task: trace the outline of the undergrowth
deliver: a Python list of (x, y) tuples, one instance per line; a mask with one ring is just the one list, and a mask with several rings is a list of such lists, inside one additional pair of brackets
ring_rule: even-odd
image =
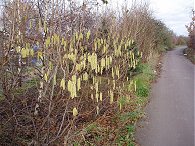
[(194, 64), (195, 64), (195, 51), (194, 50), (190, 48), (188, 48), (184, 49), (184, 52), (182, 53), (186, 54), (188, 59)]
[(154, 72), (149, 64), (141, 64), (137, 67), (139, 68), (137, 69), (139, 73), (134, 79), (136, 82), (137, 87), (136, 92), (136, 96), (141, 97), (147, 97), (149, 95), (150, 87), (150, 82), (154, 77), (155, 76)]
[[(118, 112), (110, 114), (105, 115), (105, 116), (91, 123), (88, 123), (85, 128), (78, 132), (78, 135), (80, 135), (80, 139), (75, 140), (74, 146), (79, 146), (83, 145), (92, 146), (98, 146), (102, 145), (109, 146), (111, 145), (116, 146), (135, 146), (137, 145), (135, 141), (136, 122), (142, 117), (143, 117), (145, 113), (144, 114), (143, 108), (146, 104), (148, 102), (148, 98), (150, 91), (150, 87), (151, 83), (154, 79), (155, 75), (154, 71), (154, 67), (150, 64), (139, 64), (135, 71), (136, 75), (133, 77), (131, 81), (127, 81), (125, 88), (127, 88), (127, 91), (132, 93), (134, 94), (129, 97), (125, 97), (125, 96), (119, 98), (118, 101), (118, 106), (121, 110)], [(136, 82), (136, 90), (133, 83), (132, 85), (132, 82)]]

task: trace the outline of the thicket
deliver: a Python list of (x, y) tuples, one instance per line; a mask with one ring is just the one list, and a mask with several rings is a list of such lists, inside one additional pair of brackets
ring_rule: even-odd
[(195, 10), (193, 10), (192, 13), (192, 20), (188, 26), (186, 26), (187, 29), (189, 33), (189, 36), (188, 47), (192, 49), (195, 49)]
[[(138, 64), (142, 62), (146, 62), (153, 54), (172, 47), (173, 40), (172, 39), (173, 33), (160, 21), (154, 18), (147, 4), (143, 3), (142, 4), (134, 3), (130, 6), (125, 5), (121, 10), (115, 11), (107, 8), (107, 1), (99, 2), (95, 0), (87, 1), (59, 0), (42, 0), (38, 1), (30, 0), (13, 0), (4, 3), (2, 19), (3, 23), (3, 34), (1, 38), (3, 46), (1, 47), (0, 74), (1, 72), (0, 81), (1, 94), (0, 105), (0, 145), (50, 145), (59, 144), (70, 145), (77, 134), (77, 130), (82, 127), (84, 123), (94, 120), (98, 117), (121, 109), (122, 105), (118, 99), (122, 96), (127, 97), (131, 100), (131, 93), (124, 91), (125, 82), (130, 80)], [(136, 82), (133, 82), (134, 89), (136, 93)]]

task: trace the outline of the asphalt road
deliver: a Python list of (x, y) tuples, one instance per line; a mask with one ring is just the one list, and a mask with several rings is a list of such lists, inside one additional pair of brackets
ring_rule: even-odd
[(195, 66), (183, 56), (183, 47), (181, 47), (169, 52), (164, 56), (163, 60), (163, 64), (161, 76), (158, 80), (152, 87), (151, 97), (149, 103), (145, 109), (146, 115), (138, 124), (136, 134), (136, 141), (142, 146), (195, 146), (194, 139), (195, 139), (194, 130), (194, 116), (194, 109), (195, 101), (194, 103), (195, 93)]

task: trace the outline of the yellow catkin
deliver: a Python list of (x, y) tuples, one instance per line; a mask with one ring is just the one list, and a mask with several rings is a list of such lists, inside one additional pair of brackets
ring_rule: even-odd
[(30, 44), (28, 43), (26, 43), (26, 49), (30, 49)]
[(120, 68), (116, 67), (116, 74), (119, 79), (120, 75), (119, 69)]
[(86, 35), (87, 40), (89, 40), (90, 36), (90, 30), (89, 30)]
[(27, 56), (27, 52), (25, 48), (22, 48), (21, 51), (21, 56), (22, 58), (26, 58)]
[(114, 79), (113, 82), (113, 91), (116, 87), (116, 84)]
[(91, 99), (94, 100), (93, 94), (91, 94)]
[(99, 113), (99, 106), (96, 106), (96, 112), (98, 116)]
[(110, 79), (108, 79), (108, 86), (110, 83)]
[(132, 56), (132, 51), (130, 51), (130, 56)]
[(110, 104), (112, 104), (114, 100), (114, 95), (112, 90), (110, 90)]
[(95, 84), (96, 94), (98, 91), (98, 82), (96, 82)]
[(98, 103), (99, 99), (99, 95), (100, 94), (96, 93), (96, 100)]
[(71, 53), (73, 50), (73, 46), (72, 41), (70, 41), (69, 50)]
[(98, 38), (97, 42), (98, 46), (99, 49), (101, 45), (101, 42), (99, 38)]
[(92, 77), (93, 83), (94, 85), (95, 83), (95, 77), (94, 76)]
[(81, 78), (78, 78), (77, 81), (77, 90), (79, 91), (81, 88)]
[(101, 61), (101, 67), (104, 68), (106, 66), (105, 59), (106, 58), (102, 58)]
[(76, 42), (79, 38), (79, 35), (77, 31), (75, 34), (75, 36)]
[(106, 46), (104, 44), (103, 49), (103, 54), (106, 53)]
[(121, 111), (122, 108), (122, 104), (120, 102), (119, 104), (119, 108)]
[(88, 80), (88, 75), (86, 71), (83, 75), (83, 80), (86, 81)]
[(64, 41), (65, 41), (63, 37), (61, 40), (61, 45), (63, 46), (64, 45)]
[(53, 78), (53, 84), (56, 85), (56, 73)]
[(77, 75), (73, 75), (72, 78), (73, 83), (76, 84), (76, 79), (77, 81), (76, 76)]
[(80, 33), (79, 38), (79, 40), (83, 40), (83, 35), (84, 34)]
[(95, 73), (99, 73), (100, 71), (100, 67), (101, 66), (97, 65), (97, 72)]
[(17, 48), (16, 46), (16, 51), (18, 54), (21, 50), (21, 47), (19, 46)]
[(105, 59), (106, 65), (106, 69), (108, 69), (109, 64), (109, 60), (107, 56), (107, 54)]
[(110, 56), (109, 59), (110, 64), (112, 64), (112, 56)]
[(28, 57), (30, 54), (30, 50), (28, 49), (26, 49), (26, 56)]
[(46, 74), (44, 74), (44, 79), (47, 83), (48, 79), (48, 75)]
[(72, 90), (72, 81), (70, 79), (68, 82), (68, 90), (71, 94)]
[(37, 55), (38, 59), (39, 59), (43, 60), (43, 53), (40, 51), (38, 51)]
[(78, 115), (78, 111), (76, 107), (74, 107), (73, 110), (73, 115), (74, 117)]
[(30, 18), (29, 27), (31, 30), (32, 28), (32, 20)]
[(121, 46), (121, 44), (118, 49), (119, 49), (118, 55), (119, 53), (120, 57), (122, 55)]
[[(60, 83), (60, 87), (64, 90), (65, 90), (65, 79), (63, 78)], [(56, 81), (56, 76), (54, 76), (54, 77)]]
[(72, 92), (72, 99), (75, 97), (77, 97), (76, 84), (73, 83), (72, 86), (73, 91)]
[(81, 69), (81, 65), (80, 64), (76, 64), (76, 71), (80, 71)]
[(35, 50), (31, 49), (30, 48), (29, 53), (31, 56), (34, 56), (34, 51)]
[(97, 49), (97, 42), (95, 40), (94, 45), (95, 52)]
[(125, 44), (125, 51), (127, 48), (127, 44)]
[(103, 96), (101, 91), (100, 93), (100, 101), (104, 100), (103, 99)]
[(70, 93), (70, 95), (72, 99), (77, 96), (76, 85), (77, 80), (76, 79), (76, 75), (73, 75), (72, 78), (72, 82), (70, 79), (68, 82), (68, 90)]
[(133, 63), (133, 67), (135, 70), (136, 66), (136, 63), (134, 59)]

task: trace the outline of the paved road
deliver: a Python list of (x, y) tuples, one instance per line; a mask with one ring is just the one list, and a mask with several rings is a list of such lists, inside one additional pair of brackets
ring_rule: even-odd
[(153, 86), (152, 89), (150, 102), (145, 109), (146, 113), (146, 117), (141, 120), (138, 124), (136, 135), (137, 142), (142, 146), (195, 146), (194, 141), (194, 107), (195, 103), (194, 101), (195, 95), (194, 90), (195, 92), (194, 82), (195, 84), (195, 66), (183, 56), (183, 48), (181, 47), (169, 52), (165, 56), (163, 60), (163, 64), (161, 76), (158, 80)]

